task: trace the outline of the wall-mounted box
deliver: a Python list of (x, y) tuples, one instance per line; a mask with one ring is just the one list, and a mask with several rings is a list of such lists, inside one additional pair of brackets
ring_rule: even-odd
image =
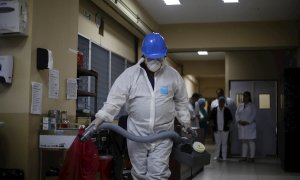
[(14, 0), (8, 1), (0, 0), (0, 35), (27, 35), (27, 26), (28, 22), (27, 11), (27, 6), (25, 1), (19, 0)]
[(0, 82), (4, 82), (5, 83), (10, 84), (12, 83), (13, 75), (13, 56), (0, 56)]
[(38, 70), (49, 69), (53, 69), (53, 60), (52, 51), (44, 48), (37, 48), (37, 68)]

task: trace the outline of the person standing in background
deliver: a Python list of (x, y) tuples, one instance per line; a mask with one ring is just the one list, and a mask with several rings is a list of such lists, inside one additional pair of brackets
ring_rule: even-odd
[(208, 114), (205, 108), (206, 104), (206, 99), (204, 98), (199, 98), (198, 102), (197, 100), (197, 105), (195, 109), (196, 109), (197, 113), (196, 111), (196, 116), (197, 116), (199, 120), (199, 124), (200, 130), (204, 130), (203, 131), (202, 143), (205, 144), (205, 140), (207, 135), (208, 123)]
[(235, 101), (230, 98), (231, 97), (226, 97), (224, 94), (224, 90), (222, 88), (218, 88), (216, 91), (217, 96), (218, 97), (211, 102), (210, 110), (211, 110), (216, 107), (218, 107), (218, 98), (222, 96), (225, 97), (225, 107), (228, 107), (230, 110), (232, 115), (234, 115), (236, 111), (237, 108), (236, 105)]
[(194, 127), (198, 127), (199, 125), (199, 121), (197, 117), (196, 116), (197, 113), (196, 110), (197, 112), (196, 108), (198, 99), (202, 97), (201, 94), (197, 93), (193, 93), (190, 99), (189, 98), (189, 103), (188, 107), (191, 119), (191, 126)]
[[(238, 124), (238, 137), (242, 142), (242, 159), (239, 161), (245, 161), (254, 162), (255, 154), (255, 149), (256, 129), (256, 123), (255, 119), (257, 111), (257, 109), (253, 103), (252, 104), (251, 96), (250, 92), (246, 91), (243, 94), (243, 103), (239, 104), (235, 115), (237, 124)], [(250, 149), (250, 156), (251, 157), (247, 158), (248, 154), (248, 149)]]
[(231, 139), (232, 141), (235, 137), (236, 139), (236, 134), (234, 134), (233, 130), (235, 127), (235, 113), (237, 108), (236, 105), (235, 101), (229, 97), (226, 97), (223, 89), (221, 88), (219, 88), (216, 90), (217, 98), (211, 102), (210, 110), (211, 110), (215, 107), (218, 107), (218, 97), (222, 97), (221, 96), (225, 97), (225, 107), (229, 108), (230, 111), (232, 115), (232, 124), (230, 124), (229, 135), (227, 136), (229, 136), (228, 148), (228, 152), (230, 152), (231, 146)]
[(218, 107), (213, 108), (210, 115), (210, 119), (212, 123), (212, 127), (216, 144), (214, 156), (213, 160), (217, 160), (219, 157), (221, 149), (222, 147), (222, 160), (227, 160), (227, 146), (229, 130), (232, 119), (232, 115), (229, 109), (230, 108), (225, 107), (225, 97), (221, 96), (218, 99)]

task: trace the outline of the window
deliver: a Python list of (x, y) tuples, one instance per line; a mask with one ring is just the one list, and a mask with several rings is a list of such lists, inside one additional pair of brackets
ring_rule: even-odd
[(118, 55), (114, 53), (111, 53), (111, 87), (115, 81), (120, 74), (124, 71), (126, 67), (125, 64), (125, 59)]
[[(81, 67), (88, 69), (89, 63), (89, 40), (86, 38), (82, 36), (78, 36), (78, 51), (79, 51), (83, 53), (83, 61), (84, 59), (83, 66)], [(77, 97), (77, 110), (80, 111), (86, 110), (88, 109), (92, 109), (94, 108), (90, 108), (89, 97)], [(89, 91), (88, 78), (87, 76), (82, 76), (77, 79), (78, 89), (85, 91)]]
[[(98, 80), (97, 85), (98, 83), (97, 98), (97, 109), (100, 109), (103, 105), (107, 98), (107, 96), (112, 85), (119, 75), (127, 68), (135, 64), (128, 61), (124, 58), (92, 42), (88, 39), (78, 34), (78, 50), (84, 54), (84, 63), (83, 67), (88, 69), (92, 69), (98, 72)], [(80, 97), (77, 99), (81, 101), (79, 101), (77, 109), (80, 107), (82, 109), (90, 109), (93, 113), (94, 105), (94, 98), (84, 97)], [(92, 77), (82, 77), (87, 79), (81, 79), (81, 86), (87, 90), (92, 91), (94, 86), (94, 81), (87, 78), (94, 78)], [(123, 110), (119, 113), (124, 113)], [(91, 50), (89, 53), (89, 48)]]
[(92, 43), (91, 52), (91, 68), (98, 72), (98, 83), (97, 102), (97, 109), (101, 108), (106, 100), (107, 96), (109, 92), (109, 76), (110, 72), (109, 67), (109, 51), (101, 47), (96, 44)]

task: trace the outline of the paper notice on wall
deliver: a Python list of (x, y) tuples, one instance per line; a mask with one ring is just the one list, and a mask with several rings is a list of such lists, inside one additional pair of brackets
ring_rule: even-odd
[(49, 72), (49, 82), (48, 97), (54, 99), (58, 99), (59, 91), (59, 72), (58, 70), (50, 69)]
[(32, 87), (31, 110), (31, 114), (41, 114), (42, 104), (42, 86), (44, 86), (40, 83), (36, 82), (33, 82), (31, 83)]
[(67, 79), (67, 99), (77, 99), (77, 80), (75, 79)]

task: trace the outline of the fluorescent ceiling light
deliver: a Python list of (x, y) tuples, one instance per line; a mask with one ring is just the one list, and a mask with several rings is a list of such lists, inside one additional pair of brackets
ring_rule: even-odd
[(179, 0), (164, 0), (165, 4), (168, 5), (180, 5), (181, 4)]
[(224, 3), (239, 3), (239, 0), (223, 0)]
[(208, 52), (206, 51), (198, 51), (198, 53), (197, 51), (198, 55), (208, 55)]

